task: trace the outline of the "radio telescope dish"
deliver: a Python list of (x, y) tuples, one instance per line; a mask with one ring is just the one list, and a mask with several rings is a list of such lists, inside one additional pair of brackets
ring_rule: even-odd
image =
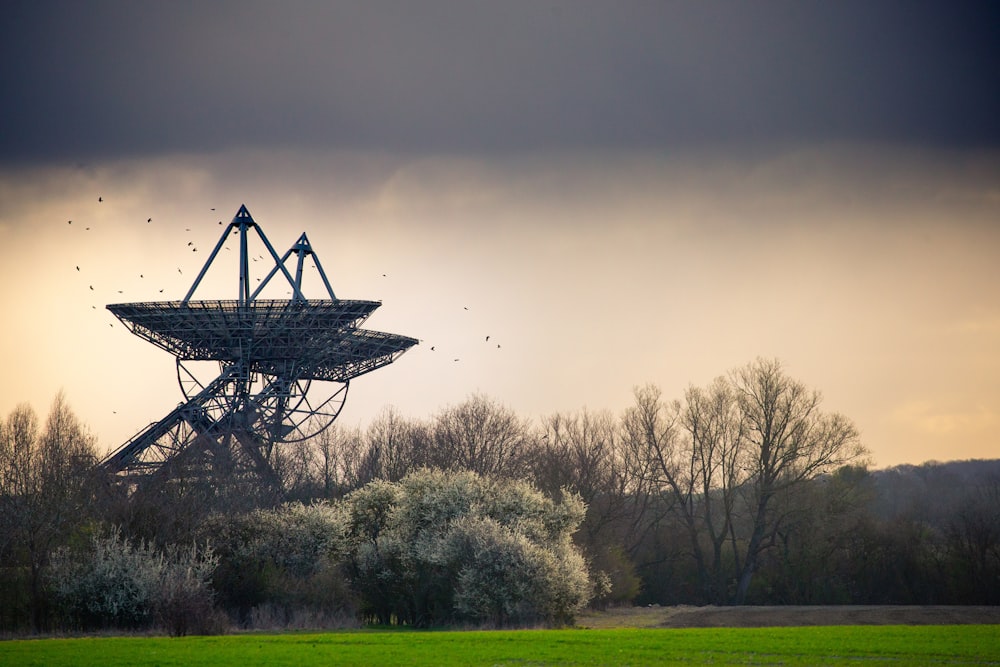
[[(110, 304), (106, 307), (134, 334), (174, 355), (184, 401), (158, 422), (148, 426), (103, 460), (103, 468), (134, 487), (152, 478), (175, 475), (208, 479), (221, 475), (257, 475), (280, 491), (281, 483), (274, 466), (275, 446), (310, 438), (331, 425), (343, 408), (350, 380), (391, 363), (419, 341), (409, 337), (360, 328), (364, 321), (381, 305), (378, 301), (338, 300), (305, 233), (280, 257), (244, 205), (223, 233), (185, 297), (179, 301)], [(193, 300), (193, 296), (227, 240), (239, 235), (238, 298), (231, 300)], [(267, 252), (259, 258), (274, 263), (252, 291), (248, 242), (253, 231)], [(308, 258), (323, 283), (325, 298), (306, 299), (302, 285)], [(259, 295), (273, 282), (286, 282), (291, 299), (265, 299)]]

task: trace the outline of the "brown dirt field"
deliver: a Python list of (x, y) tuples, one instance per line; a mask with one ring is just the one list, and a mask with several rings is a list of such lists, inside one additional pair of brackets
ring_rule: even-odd
[(703, 606), (638, 607), (613, 609), (600, 612), (586, 612), (578, 617), (576, 625), (587, 628), (622, 628), (627, 627), (650, 628), (721, 627), (776, 627), (830, 625), (938, 625), (961, 624), (1000, 624), (1000, 606), (873, 606), (846, 605), (842, 606), (757, 606), (727, 607)]

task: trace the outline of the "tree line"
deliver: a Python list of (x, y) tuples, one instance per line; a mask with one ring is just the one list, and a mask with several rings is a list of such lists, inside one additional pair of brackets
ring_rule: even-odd
[[(654, 385), (638, 387), (627, 410), (561, 413), (533, 422), (481, 394), (424, 419), (408, 419), (388, 407), (363, 429), (334, 426), (308, 441), (274, 448), (272, 464), (283, 485), (280, 498), (254, 478), (179, 479), (124, 494), (110, 487), (97, 466), (96, 443), (59, 395), (43, 426), (29, 406), (17, 406), (0, 424), (0, 630), (159, 625), (174, 632), (209, 631), (233, 622), (246, 626), (373, 622), (421, 625), (567, 623), (584, 606), (639, 604), (1000, 604), (1000, 467), (994, 462), (935, 464), (872, 471), (856, 427), (847, 417), (822, 410), (822, 395), (787, 375), (777, 360), (759, 359), (670, 400)], [(128, 596), (113, 582), (130, 581)]]

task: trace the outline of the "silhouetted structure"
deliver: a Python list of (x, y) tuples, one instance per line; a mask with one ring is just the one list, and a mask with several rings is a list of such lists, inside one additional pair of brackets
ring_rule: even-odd
[[(280, 482), (273, 464), (276, 445), (306, 439), (328, 427), (341, 411), (351, 379), (389, 364), (418, 341), (413, 338), (359, 328), (381, 302), (337, 299), (305, 234), (280, 258), (245, 206), (240, 207), (182, 301), (111, 304), (106, 307), (136, 335), (175, 355), (178, 380), (186, 400), (159, 421), (146, 428), (105, 459), (101, 466), (132, 489), (157, 477), (209, 481), (216, 478), (253, 475), (280, 491)], [(230, 235), (240, 236), (238, 298), (234, 300), (191, 300)], [(254, 230), (274, 265), (252, 291), (247, 241)], [(307, 299), (302, 290), (306, 259), (310, 257), (328, 298)], [(286, 280), (292, 297), (280, 300), (257, 298), (272, 281)], [(205, 380), (205, 363), (212, 369)]]

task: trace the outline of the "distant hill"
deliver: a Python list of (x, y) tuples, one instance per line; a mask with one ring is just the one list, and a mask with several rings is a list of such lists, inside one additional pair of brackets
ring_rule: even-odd
[(1000, 475), (1000, 459), (971, 459), (965, 460), (941, 462), (932, 460), (918, 465), (904, 464), (884, 469), (873, 471), (873, 475), (891, 474), (925, 476), (932, 475), (951, 475), (964, 480), (981, 479), (992, 476)]
[(875, 509), (877, 515), (886, 518), (902, 515), (935, 523), (942, 518), (950, 515), (957, 506), (966, 504), (972, 498), (1000, 500), (1000, 459), (975, 459), (945, 462), (930, 461), (919, 465), (906, 464), (871, 472), (877, 494)]

